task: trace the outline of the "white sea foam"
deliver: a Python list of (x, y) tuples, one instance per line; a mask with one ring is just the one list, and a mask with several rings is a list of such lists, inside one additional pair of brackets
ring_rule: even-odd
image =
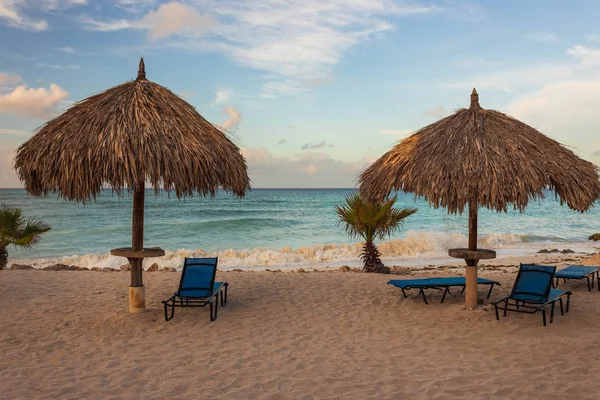
[[(184, 257), (219, 257), (219, 268), (227, 270), (238, 268), (243, 269), (287, 268), (305, 266), (338, 266), (346, 263), (356, 265), (361, 264), (358, 258), (362, 247), (361, 242), (352, 244), (330, 244), (302, 247), (295, 249), (288, 247), (278, 249), (264, 248), (237, 250), (229, 249), (217, 252), (208, 252), (201, 249), (194, 250), (186, 249), (167, 251), (164, 257), (144, 260), (145, 269), (155, 262), (162, 267), (170, 267), (181, 268)], [(433, 259), (441, 262), (450, 261), (447, 255), (447, 249), (458, 247), (466, 247), (467, 239), (463, 234), (449, 234), (438, 232), (415, 232), (409, 231), (405, 238), (381, 242), (378, 246), (384, 262), (388, 263), (392, 262), (397, 265), (406, 264), (431, 263)], [(16, 262), (29, 264), (39, 268), (58, 263), (81, 266), (79, 267), (118, 268), (127, 262), (124, 258), (111, 256), (110, 254), (88, 254), (81, 256), (70, 256), (40, 259), (26, 259), (12, 260)], [(492, 234), (480, 238), (479, 245), (484, 248), (503, 249), (514, 255), (520, 253), (526, 254), (546, 246), (551, 243), (531, 242), (527, 237), (511, 234)]]

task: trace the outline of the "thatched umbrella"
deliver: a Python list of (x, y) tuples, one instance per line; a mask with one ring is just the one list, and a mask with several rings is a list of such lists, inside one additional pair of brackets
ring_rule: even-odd
[(561, 204), (565, 203), (572, 209), (583, 212), (591, 207), (600, 194), (600, 184), (597, 167), (590, 162), (581, 159), (558, 142), (547, 137), (535, 129), (501, 112), (480, 108), (477, 91), (472, 91), (470, 107), (425, 127), (400, 142), (363, 172), (359, 179), (361, 193), (368, 198), (375, 200), (382, 199), (395, 189), (410, 192), (423, 197), (434, 207), (446, 207), (449, 213), (462, 213), (469, 205), (469, 249), (456, 249), (448, 251), (451, 256), (466, 259), (467, 265), (466, 307), (473, 308), (477, 306), (477, 263), (479, 259), (496, 257), (494, 251), (477, 249), (477, 211), (479, 206), (498, 211), (506, 211), (509, 205), (523, 212), (530, 200), (544, 197), (543, 190), (547, 188), (553, 189), (560, 198)]
[(178, 198), (192, 196), (194, 192), (213, 195), (221, 188), (242, 197), (249, 188), (246, 162), (239, 149), (226, 135), (202, 117), (194, 107), (167, 89), (146, 79), (144, 60), (140, 63), (137, 79), (112, 88), (77, 103), (61, 115), (42, 126), (34, 136), (18, 148), (15, 160), (15, 168), (27, 191), (35, 196), (56, 193), (66, 200), (84, 203), (96, 198), (105, 185), (110, 185), (120, 197), (124, 191), (133, 192), (132, 248), (112, 249), (111, 254), (127, 257), (131, 265), (131, 286), (129, 292), (129, 308), (131, 312), (145, 311), (145, 292), (142, 279), (142, 258), (165, 255), (161, 248), (143, 249), (144, 199), (146, 181), (151, 184), (157, 196), (161, 190), (173, 191)]

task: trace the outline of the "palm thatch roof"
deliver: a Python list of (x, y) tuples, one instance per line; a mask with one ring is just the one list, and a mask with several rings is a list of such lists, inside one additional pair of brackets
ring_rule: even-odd
[(393, 147), (360, 175), (359, 179), (361, 194), (371, 199), (381, 199), (394, 190), (411, 192), (426, 199), (435, 207), (446, 207), (450, 213), (462, 213), (469, 202), (498, 211), (506, 211), (509, 204), (522, 211), (530, 200), (544, 197), (543, 189), (548, 188), (554, 189), (560, 200), (574, 210), (583, 211), (588, 209), (600, 195), (598, 168), (593, 164), (578, 157), (558, 142), (544, 135), (534, 128), (498, 111), (480, 108), (477, 92), (473, 89), (470, 106), (419, 130)]
[(157, 193), (161, 189), (174, 192), (178, 198), (191, 195), (195, 192), (213, 195), (221, 188), (242, 197), (249, 187), (246, 162), (239, 149), (225, 134), (202, 117), (193, 106), (169, 90), (146, 79), (144, 62), (142, 58), (137, 79), (117, 86), (79, 102), (61, 115), (42, 126), (37, 133), (16, 151), (15, 167), (28, 192), (37, 196), (57, 192), (65, 199), (85, 202), (96, 197), (104, 186), (109, 185), (121, 195), (123, 189), (150, 182)]

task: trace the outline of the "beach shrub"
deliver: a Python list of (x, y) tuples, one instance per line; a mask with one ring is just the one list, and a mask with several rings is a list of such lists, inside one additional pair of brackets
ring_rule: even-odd
[(352, 193), (346, 197), (344, 203), (334, 208), (340, 219), (340, 224), (344, 225), (346, 231), (351, 238), (363, 238), (365, 241), (360, 257), (363, 262), (363, 271), (368, 272), (389, 273), (389, 268), (385, 267), (381, 260), (381, 254), (374, 243), (375, 239), (382, 239), (392, 234), (402, 226), (404, 219), (417, 212), (417, 208), (393, 208), (397, 198), (396, 196), (381, 202), (368, 202), (363, 200), (358, 193)]
[(7, 246), (12, 245), (16, 247), (29, 248), (39, 242), (41, 235), (51, 229), (46, 223), (36, 219), (29, 219), (27, 220), (23, 217), (21, 209), (4, 204), (0, 205), (0, 270), (6, 267), (8, 260)]

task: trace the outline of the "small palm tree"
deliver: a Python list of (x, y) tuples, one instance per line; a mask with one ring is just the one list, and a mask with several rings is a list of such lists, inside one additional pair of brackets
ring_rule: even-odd
[(3, 203), (0, 207), (0, 270), (6, 267), (8, 260), (7, 246), (13, 245), (28, 249), (40, 241), (41, 235), (51, 229), (48, 225), (41, 221), (33, 219), (25, 220), (20, 209)]
[(382, 239), (389, 236), (402, 226), (404, 219), (417, 212), (417, 208), (411, 208), (393, 209), (397, 196), (379, 203), (365, 202), (358, 193), (354, 193), (347, 196), (344, 203), (334, 208), (340, 219), (340, 224), (345, 224), (345, 229), (350, 237), (357, 238), (362, 237), (365, 241), (360, 257), (364, 264), (363, 271), (368, 272), (389, 273), (389, 268), (385, 267), (380, 258), (381, 254), (374, 243), (375, 238)]

